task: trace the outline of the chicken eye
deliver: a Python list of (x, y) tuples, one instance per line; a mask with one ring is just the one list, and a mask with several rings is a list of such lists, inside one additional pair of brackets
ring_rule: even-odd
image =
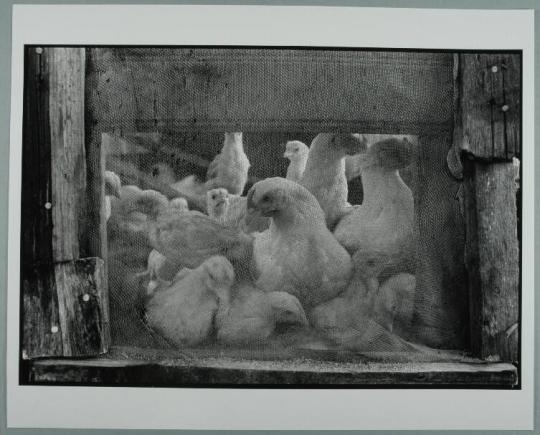
[(265, 202), (271, 201), (270, 200), (270, 196), (266, 194), (262, 197), (262, 201)]
[(158, 168), (153, 168), (152, 172), (152, 176), (156, 177), (159, 173), (159, 172)]
[(216, 199), (216, 195), (214, 194), (211, 196), (212, 200), (215, 200)]

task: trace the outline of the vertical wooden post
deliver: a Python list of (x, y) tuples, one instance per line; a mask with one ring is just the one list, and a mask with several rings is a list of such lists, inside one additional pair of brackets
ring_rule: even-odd
[(456, 59), (455, 90), (458, 109), (455, 116), (454, 146), (469, 157), (464, 161), (463, 182), (463, 210), (466, 226), (466, 246), (465, 259), (469, 280), (471, 328), (471, 347), (474, 354), (484, 359), (494, 360), (519, 361), (519, 312), (520, 256), (517, 232), (516, 182), (517, 170), (511, 159), (520, 153), (520, 78), (519, 71), (520, 59), (518, 55), (488, 55), (462, 54)]
[(62, 355), (62, 345), (61, 334), (53, 332), (59, 323), (58, 302), (54, 281), (48, 271), (52, 266), (52, 236), (53, 228), (51, 206), (51, 141), (49, 111), (49, 65), (42, 48), (28, 47), (25, 51), (25, 67), (24, 90), (21, 212), (21, 305), (22, 327), (21, 352), (23, 357)]
[[(23, 299), (23, 322), (22, 357), (95, 355), (106, 351), (109, 343), (108, 334), (107, 290), (104, 284), (104, 263), (89, 249), (93, 235), (90, 230), (96, 228), (88, 217), (86, 148), (85, 150), (84, 94), (85, 50), (80, 48), (54, 48), (28, 47), (26, 51), (25, 84), (25, 100), (23, 160), (21, 278)], [(26, 235), (27, 225), (32, 230)]]
[(49, 108), (51, 141), (52, 195), (53, 241), (53, 262), (69, 261), (86, 256), (86, 249), (88, 233), (86, 229), (87, 218), (86, 195), (86, 172), (84, 130), (84, 49), (62, 48), (45, 48), (44, 52), (49, 66)]
[(518, 361), (519, 305), (519, 288), (520, 278), (519, 250), (517, 234), (516, 180), (516, 169), (512, 163), (501, 162), (491, 163), (468, 161), (465, 165), (465, 187), (464, 192), (467, 235), (466, 256), (470, 287), (471, 319), (472, 323), (471, 338), (471, 346), (474, 353), (484, 359), (514, 361)]

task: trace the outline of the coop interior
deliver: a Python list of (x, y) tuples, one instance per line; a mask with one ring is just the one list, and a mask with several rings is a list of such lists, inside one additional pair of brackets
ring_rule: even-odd
[[(93, 49), (87, 57), (87, 96), (92, 114), (91, 141), (105, 152), (109, 299), (112, 353), (147, 358), (186, 354), (237, 359), (291, 360), (297, 358), (339, 361), (376, 360), (389, 362), (466, 360), (469, 348), (469, 301), (464, 261), (464, 224), (458, 196), (459, 183), (448, 168), (448, 154), (452, 141), (452, 54), (440, 54), (337, 51), (180, 49)], [(323, 231), (312, 222), (294, 226), (293, 234), (270, 229), (273, 220), (252, 199), (274, 176), (289, 180), (283, 189), (297, 202), (295, 186), (300, 185), (321, 205), (325, 223)], [(230, 246), (240, 241), (260, 246), (284, 245), (267, 255), (256, 248), (246, 257)], [(340, 246), (333, 251), (325, 235), (340, 239)], [(224, 267), (233, 269), (232, 282), (221, 275)], [(217, 283), (207, 284), (205, 276), (217, 273)], [(342, 271), (324, 276), (324, 267)], [(264, 245), (265, 235), (270, 234), (270, 245)], [(217, 167), (220, 157), (227, 168)]]

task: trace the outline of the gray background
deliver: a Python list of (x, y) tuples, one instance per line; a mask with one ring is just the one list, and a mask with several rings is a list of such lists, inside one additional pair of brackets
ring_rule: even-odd
[[(22, 1), (0, 0), (0, 154), (4, 156), (0, 163), (0, 204), (5, 206), (0, 208), (0, 244), (3, 248), (0, 255), (4, 256), (0, 264), (0, 312), (1, 316), (0, 323), (0, 434), (12, 435), (35, 434), (43, 435), (62, 434), (150, 434), (176, 431), (149, 431), (95, 430), (13, 429), (7, 430), (6, 425), (5, 383), (6, 321), (6, 271), (8, 222), (7, 204), (8, 200), (9, 111), (10, 105), (11, 73), (11, 8), (14, 3), (43, 4), (67, 4), (71, 3), (116, 4), (147, 4), (152, 2), (142, 0), (136, 1), (69, 1), (47, 0)], [(535, 70), (539, 70), (540, 60), (540, 37), (538, 20), (540, 16), (540, 2), (536, 0), (380, 0), (332, 1), (326, 0), (263, 1), (237, 1), (233, 4), (284, 5), (356, 6), (387, 7), (465, 9), (535, 9)], [(536, 374), (540, 373), (539, 367), (540, 346), (539, 319), (537, 314), (535, 323), (536, 341)], [(163, 1), (159, 4), (227, 4), (226, 1)], [(535, 218), (538, 223), (538, 205), (540, 197), (540, 170), (535, 173), (536, 192), (535, 201)], [(540, 102), (540, 82), (535, 79), (535, 102)], [(535, 122), (537, 133), (540, 129), (540, 111), (537, 104)], [(535, 408), (535, 425), (540, 414), (540, 407), (536, 401)], [(540, 297), (536, 297), (535, 306), (536, 313), (540, 312)], [(537, 375), (535, 381), (535, 396), (538, 397), (539, 380)], [(537, 256), (535, 270), (540, 271), (540, 256)], [(197, 434), (205, 435), (218, 431), (197, 431)], [(536, 153), (536, 166), (540, 165), (540, 153)], [(540, 246), (540, 239), (535, 236), (535, 249)], [(333, 433), (330, 431), (309, 431), (309, 433)], [(263, 434), (271, 431), (252, 431), (251, 433)], [(437, 431), (425, 431), (426, 434), (444, 433)], [(177, 431), (185, 435), (196, 431)], [(510, 434), (514, 431), (500, 431), (501, 434)], [(470, 433), (483, 434), (483, 430)], [(377, 434), (382, 434), (376, 431), (365, 431)], [(533, 433), (540, 433), (539, 427)], [(386, 431), (383, 433), (392, 433), (395, 431)], [(235, 433), (234, 431), (222, 431), (226, 432)], [(468, 433), (466, 430), (459, 433)], [(277, 431), (284, 433), (288, 431)]]

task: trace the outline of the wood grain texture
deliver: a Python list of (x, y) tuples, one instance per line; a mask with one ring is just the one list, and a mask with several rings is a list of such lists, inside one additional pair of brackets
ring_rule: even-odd
[(107, 290), (104, 285), (105, 273), (104, 261), (99, 258), (86, 258), (70, 262), (54, 264), (54, 277), (58, 295), (60, 328), (62, 336), (63, 356), (73, 356), (96, 355), (107, 351), (109, 343), (108, 328), (108, 308), (105, 303), (107, 299)]
[(466, 264), (468, 269), (471, 312), (471, 339), (472, 349), (475, 355), (487, 360), (519, 361), (519, 317), (520, 255), (517, 234), (516, 183), (516, 167), (511, 163), (487, 163), (471, 161), (465, 161), (464, 209), (467, 235), (466, 252)]
[(87, 211), (85, 202), (86, 194), (86, 168), (84, 138), (84, 49), (64, 48), (48, 48), (43, 51), (48, 58), (49, 70), (49, 107), (51, 142), (53, 245), (53, 261), (57, 262), (74, 260), (80, 257), (84, 257), (88, 234), (86, 230)]
[(32, 358), (58, 356), (63, 355), (62, 337), (58, 330), (59, 320), (58, 300), (54, 278), (50, 272), (51, 264), (31, 267), (25, 264), (25, 270), (21, 277), (22, 305), (22, 330), (21, 355), (23, 359)]
[(461, 149), (472, 154), (477, 158), (489, 160), (510, 160), (514, 157), (520, 157), (521, 87), (521, 59), (519, 54), (502, 55), (498, 54), (460, 54), (455, 56), (454, 87), (455, 101), (457, 105), (455, 115), (455, 134), (460, 140), (459, 145)]
[(421, 387), (486, 387), (511, 389), (515, 387), (517, 382), (517, 370), (513, 365), (502, 363), (491, 364), (450, 362), (410, 364), (372, 363), (368, 362), (349, 364), (301, 359), (284, 361), (258, 361), (232, 360), (225, 358), (212, 358), (193, 361), (182, 359), (155, 361), (112, 359), (103, 358), (88, 360), (47, 360), (33, 362), (29, 368), (26, 384), (50, 384), (59, 383), (76, 384), (148, 386), (160, 387), (217, 386), (254, 386), (277, 385), (284, 387), (291, 386), (329, 386), (333, 385), (357, 387), (395, 385)]
[(106, 352), (109, 344), (107, 290), (104, 284), (105, 271), (103, 260), (96, 258), (87, 258), (73, 261), (39, 266), (26, 273), (23, 279), (23, 310), (24, 322), (22, 352), (24, 358), (31, 358), (53, 356), (93, 356)]
[[(87, 356), (99, 354), (108, 346), (107, 301), (102, 259), (87, 258), (90, 233), (87, 228), (94, 228), (87, 215), (87, 182), (84, 117), (84, 50), (76, 48), (45, 48), (27, 47), (25, 55), (25, 97), (24, 116), (21, 259), (22, 327), (21, 353), (24, 358), (52, 356)], [(83, 306), (76, 305), (78, 296), (85, 298)]]
[(344, 130), (371, 133), (407, 133), (438, 129), (450, 129), (452, 122), (452, 55), (444, 53), (415, 53), (305, 50), (148, 48), (96, 48), (88, 50), (89, 107), (95, 127), (101, 132), (156, 131), (169, 132), (192, 131), (317, 131)]
[(47, 204), (51, 202), (51, 141), (49, 115), (49, 65), (44, 55), (36, 52), (35, 48), (25, 48), (25, 55), (24, 100), (23, 121), (23, 146), (21, 210), (21, 239), (21, 266), (24, 270), (25, 264), (32, 268), (37, 262), (46, 263), (52, 262), (52, 213)]
[(25, 52), (25, 60), (22, 161), (21, 214), (21, 283), (22, 303), (21, 354), (28, 358), (44, 356), (61, 355), (62, 346), (58, 335), (51, 332), (51, 327), (58, 324), (58, 301), (54, 285), (47, 270), (52, 266), (52, 211), (45, 205), (51, 202), (51, 142), (49, 116), (49, 64), (43, 52), (39, 53), (32, 47), (26, 47)]
[(513, 158), (520, 156), (521, 106), (521, 59), (519, 55), (481, 54), (461, 54), (456, 57), (455, 74), (455, 109), (454, 148), (464, 152), (469, 157), (463, 160), (463, 186), (459, 193), (466, 230), (465, 261), (468, 279), (470, 316), (470, 334), (471, 348), (476, 356), (486, 359), (518, 362), (519, 358), (519, 295), (520, 275), (519, 246), (517, 234), (516, 168), (512, 162)]

